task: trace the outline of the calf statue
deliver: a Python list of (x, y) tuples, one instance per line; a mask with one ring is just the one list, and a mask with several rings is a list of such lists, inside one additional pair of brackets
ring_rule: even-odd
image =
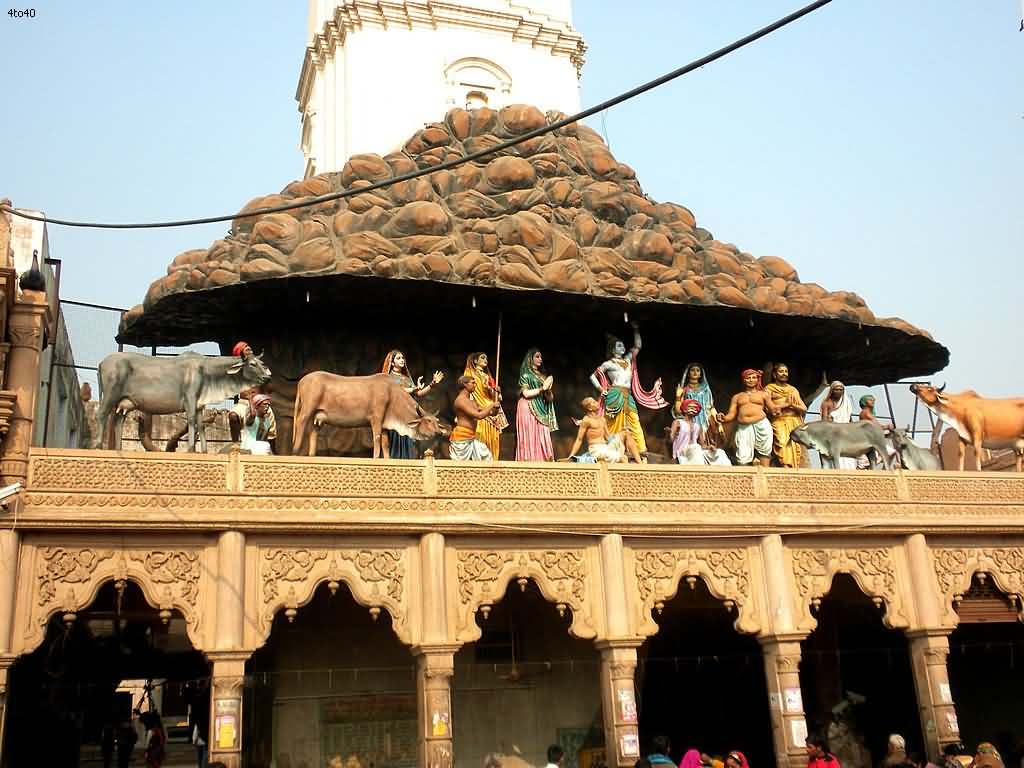
[(953, 428), (959, 436), (959, 470), (964, 471), (965, 447), (969, 444), (973, 447), (976, 470), (981, 471), (982, 449), (1013, 449), (1016, 454), (1016, 468), (1019, 473), (1024, 469), (1024, 398), (991, 399), (982, 397), (970, 390), (957, 394), (944, 394), (945, 386), (938, 388), (924, 384), (912, 384), (909, 389), (939, 420)]
[(153, 357), (129, 352), (116, 352), (105, 357), (99, 365), (100, 402), (97, 409), (97, 432), (93, 447), (99, 447), (105, 435), (108, 417), (113, 413), (114, 429), (113, 448), (120, 449), (122, 422), (129, 410), (136, 409), (147, 415), (185, 413), (188, 424), (188, 450), (194, 450), (197, 436), (203, 453), (207, 450), (205, 433), (200, 422), (203, 406), (221, 402), (238, 394), (243, 388), (262, 385), (270, 380), (272, 374), (259, 356), (251, 355), (243, 359), (232, 356), (205, 356), (191, 351), (172, 357)]
[(389, 457), (387, 445), (382, 446), (382, 430), (391, 430), (419, 441), (431, 439), (445, 430), (435, 416), (424, 411), (410, 394), (393, 377), (386, 374), (377, 374), (365, 376), (343, 376), (317, 370), (302, 377), (297, 386), (294, 411), (292, 453), (299, 456), (308, 437), (308, 455), (316, 456), (318, 429), (325, 424), (340, 427), (355, 427), (370, 426), (373, 438), (373, 458)]
[(887, 470), (892, 468), (892, 459), (887, 449), (885, 438), (882, 428), (876, 422), (866, 421), (847, 423), (824, 422), (820, 421), (801, 425), (791, 433), (792, 439), (804, 447), (817, 450), (821, 456), (823, 467), (836, 468), (839, 457), (856, 458), (866, 455), (870, 464), (874, 469), (876, 455), (881, 457)]
[(933, 452), (914, 443), (908, 429), (894, 428), (889, 431), (889, 436), (894, 448), (899, 456), (901, 465), (904, 469), (922, 471), (941, 471), (941, 465), (938, 457)]

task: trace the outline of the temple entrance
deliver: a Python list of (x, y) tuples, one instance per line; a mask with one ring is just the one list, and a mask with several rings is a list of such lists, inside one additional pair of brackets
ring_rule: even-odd
[(1019, 603), (1000, 592), (990, 580), (980, 574), (975, 576), (971, 587), (956, 606), (960, 619), (959, 626), (949, 635), (950, 650), (947, 665), (951, 691), (959, 718), (959, 727), (962, 741), (972, 747), (982, 741), (990, 741), (998, 747), (1007, 765), (1017, 765), (1024, 756), (1024, 698), (1019, 694), (1024, 688), (1024, 626), (1019, 619)]
[(393, 632), (391, 618), (385, 609), (375, 613), (357, 603), (343, 582), (334, 595), (326, 583), (317, 589), (310, 603), (294, 612), (280, 611), (275, 617), (268, 642), (248, 660), (243, 698), (243, 752), (248, 768), (291, 768), (357, 765), (367, 768), (415, 768), (417, 753), (417, 720), (415, 660)]
[(924, 748), (907, 638), (901, 631), (886, 628), (883, 623), (884, 605), (878, 606), (860, 590), (853, 578), (846, 574), (837, 574), (817, 613), (818, 626), (801, 645), (800, 679), (805, 711), (809, 728), (827, 728), (832, 750), (845, 768), (871, 768), (885, 756), (888, 735), (904, 735), (908, 750), (920, 751)]
[(43, 643), (32, 653), (18, 659), (11, 668), (4, 754), (5, 766), (58, 766), (103, 765), (103, 753), (109, 749), (115, 766), (119, 747), (132, 755), (132, 765), (142, 765), (146, 730), (135, 712), (158, 712), (167, 737), (166, 764), (195, 764), (196, 755), (191, 738), (189, 706), (194, 721), (205, 721), (209, 706), (209, 665), (201, 652), (195, 651), (187, 636), (185, 621), (176, 611), (161, 612), (147, 603), (141, 589), (132, 582), (108, 582), (100, 588), (92, 604), (75, 615), (51, 617)]
[(571, 637), (568, 630), (571, 620), (567, 609), (563, 618), (553, 604), (548, 603), (531, 580), (521, 587), (512, 581), (502, 599), (491, 607), (486, 618), (481, 610), (475, 618), (482, 631), (481, 638), (457, 651), (452, 682), (454, 754), (456, 768), (479, 768), (488, 764), (488, 755), (508, 755), (501, 765), (510, 766), (522, 765), (511, 760), (512, 755), (535, 767), (545, 765), (547, 746), (559, 743), (565, 752), (562, 768), (590, 768), (605, 753), (600, 690), (600, 656), (591, 642)]
[(710, 755), (724, 755), (732, 749), (744, 752), (752, 766), (766, 766), (774, 763), (774, 756), (768, 694), (761, 649), (754, 636), (739, 634), (734, 627), (735, 615), (710, 593), (702, 579), (696, 577), (687, 588), (686, 583), (654, 618), (661, 629), (639, 648), (636, 682), (638, 692), (641, 751), (646, 755), (652, 738), (659, 734), (668, 736), (672, 745), (672, 755), (677, 762), (686, 750), (695, 748)]

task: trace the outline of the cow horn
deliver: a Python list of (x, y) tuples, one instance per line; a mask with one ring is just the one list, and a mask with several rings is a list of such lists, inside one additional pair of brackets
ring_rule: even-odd
[(948, 383), (944, 382), (942, 386), (938, 388), (937, 388), (936, 392), (942, 394), (945, 389)]

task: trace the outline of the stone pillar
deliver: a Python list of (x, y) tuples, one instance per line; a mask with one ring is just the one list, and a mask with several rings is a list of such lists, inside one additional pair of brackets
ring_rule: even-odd
[(20, 551), (20, 534), (16, 531), (5, 527), (0, 533), (0, 659), (11, 651), (17, 582), (17, 573)]
[(4, 764), (6, 728), (6, 705), (8, 678), (10, 666), (14, 662), (14, 657), (8, 656), (0, 656), (0, 765)]
[(905, 543), (913, 592), (916, 626), (907, 633), (925, 748), (930, 759), (938, 764), (943, 746), (960, 741), (957, 717), (949, 683), (947, 664), (950, 628), (941, 627), (941, 614), (942, 598), (931, 562), (927, 540), (922, 533), (907, 536)]
[(949, 683), (947, 664), (949, 649), (949, 633), (947, 629), (908, 631), (908, 636), (913, 673), (925, 746), (929, 759), (938, 764), (944, 745), (960, 741), (958, 721)]
[(776, 764), (780, 768), (805, 768), (807, 761), (805, 742), (807, 731), (799, 675), (801, 652), (800, 644), (804, 636), (795, 633), (787, 635), (764, 636), (758, 639), (762, 647), (769, 700)]
[(225, 531), (220, 534), (218, 542), (218, 574), (216, 596), (216, 632), (213, 647), (219, 651), (239, 649), (243, 646), (245, 578), (245, 535), (237, 531)]
[(451, 644), (418, 646), (411, 649), (417, 660), (417, 675), (418, 765), (427, 768), (453, 768), (451, 681), (454, 670), (454, 654), (459, 646)]
[(242, 768), (242, 756), (244, 668), (250, 653), (237, 651), (233, 652), (212, 652), (207, 654), (212, 663), (211, 696), (209, 742), (209, 762), (221, 761), (228, 768)]
[(34, 291), (24, 291), (12, 308), (8, 320), (8, 333), (11, 344), (7, 365), (7, 389), (15, 392), (16, 396), (9, 428), (3, 446), (0, 462), (0, 483), (6, 485), (27, 481), (29, 450), (31, 444), (37, 395), (40, 383), (40, 360), (44, 330), (48, 326), (50, 312), (45, 293)]
[(601, 690), (603, 719), (605, 736), (606, 764), (610, 768), (633, 766), (640, 757), (635, 682), (635, 671), (637, 663), (636, 649), (641, 643), (640, 639), (601, 640), (595, 644), (601, 653)]
[(803, 768), (806, 764), (805, 738), (807, 729), (799, 677), (801, 650), (800, 644), (805, 635), (796, 631), (792, 594), (791, 578), (785, 567), (785, 554), (782, 539), (777, 533), (762, 537), (760, 544), (771, 633), (760, 637), (768, 691), (776, 762), (777, 767)]

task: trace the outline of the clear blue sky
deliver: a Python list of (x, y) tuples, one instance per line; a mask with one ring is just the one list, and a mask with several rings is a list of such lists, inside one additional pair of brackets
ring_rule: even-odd
[[(951, 350), (951, 365), (936, 378), (993, 395), (1024, 395), (1024, 325), (1021, 320), (1024, 160), (1024, 42), (1017, 0), (836, 0), (825, 9), (742, 51), (591, 121), (654, 198), (685, 203), (717, 237), (758, 255), (782, 255), (797, 267), (803, 280), (860, 293), (878, 315), (898, 315), (928, 330)], [(0, 196), (63, 218), (124, 221), (180, 218), (233, 212), (250, 198), (278, 190), (303, 172), (294, 90), (304, 50), (305, 2), (273, 0), (167, 3), (39, 1), (32, 21), (0, 16), (0, 46), (7, 64), (0, 134)], [(801, 0), (753, 0), (725, 3), (708, 0), (576, 0), (575, 23), (589, 45), (581, 98), (586, 106), (680, 65), (795, 9)], [(63, 297), (119, 306), (136, 304), (178, 251), (210, 245), (226, 225), (173, 230), (108, 232), (50, 227), (51, 253), (64, 261)]]

